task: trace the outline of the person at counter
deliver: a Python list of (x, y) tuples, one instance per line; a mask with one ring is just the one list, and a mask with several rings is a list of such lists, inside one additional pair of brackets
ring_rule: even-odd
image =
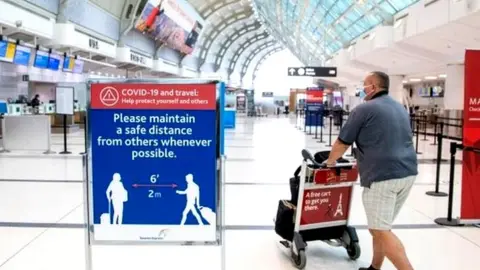
[(39, 94), (36, 94), (34, 98), (31, 101), (31, 105), (33, 108), (37, 108), (39, 107), (41, 103), (39, 97), (40, 97)]

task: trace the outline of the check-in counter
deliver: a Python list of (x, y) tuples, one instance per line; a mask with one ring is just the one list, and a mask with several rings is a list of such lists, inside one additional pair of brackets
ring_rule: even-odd
[(11, 116), (13, 115), (4, 116), (2, 123), (3, 139), (3, 151), (41, 151), (45, 153), (50, 153), (51, 143), (51, 128), (50, 117), (47, 115), (37, 115), (34, 114), (30, 115)]

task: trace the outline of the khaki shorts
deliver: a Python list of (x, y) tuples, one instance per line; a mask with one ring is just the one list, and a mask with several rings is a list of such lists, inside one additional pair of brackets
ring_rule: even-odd
[(417, 176), (410, 176), (405, 178), (395, 179), (372, 183), (371, 188), (364, 188), (363, 193), (363, 201), (368, 223), (368, 228), (374, 230), (391, 230), (394, 221), (408, 197)]

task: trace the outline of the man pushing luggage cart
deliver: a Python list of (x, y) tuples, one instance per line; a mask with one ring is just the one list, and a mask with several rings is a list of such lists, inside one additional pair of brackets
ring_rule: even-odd
[(358, 172), (355, 163), (339, 163), (334, 167), (328, 167), (324, 164), (319, 164), (307, 150), (302, 150), (303, 159), (298, 190), (298, 200), (295, 196), (296, 201), (280, 201), (275, 224), (275, 231), (284, 239), (281, 243), (286, 247), (291, 249), (291, 256), (297, 269), (305, 268), (307, 259), (305, 253), (306, 243), (310, 241), (324, 241), (331, 245), (345, 248), (349, 257), (353, 260), (359, 259), (361, 251), (358, 238), (355, 228), (348, 226), (351, 201), (353, 193), (353, 186), (357, 179)]

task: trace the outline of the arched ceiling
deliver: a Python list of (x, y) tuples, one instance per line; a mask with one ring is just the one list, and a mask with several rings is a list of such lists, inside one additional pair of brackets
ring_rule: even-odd
[(190, 3), (208, 23), (205, 27), (199, 39), (197, 49), (194, 54), (200, 59), (201, 65), (208, 63), (213, 63), (216, 70), (226, 69), (230, 75), (232, 72), (237, 71), (244, 76), (249, 65), (256, 65), (255, 58), (250, 55), (253, 50), (258, 54), (269, 48), (265, 46), (261, 47), (267, 40), (280, 46), (268, 33), (265, 28), (254, 14), (250, 0), (213, 0), (215, 1), (189, 0)]
[(216, 70), (225, 69), (230, 73), (238, 71), (243, 78), (254, 65), (253, 77), (264, 59), (273, 53), (286, 47), (306, 65), (316, 65), (323, 64), (336, 52), (340, 49), (348, 46), (357, 38), (379, 24), (391, 24), (396, 13), (419, 0), (269, 0), (189, 0), (190, 3), (208, 23), (199, 39), (198, 46), (194, 53), (200, 60), (201, 65), (206, 63), (213, 64)]
[(379, 24), (383, 23), (388, 24), (393, 23), (393, 15), (419, 0), (290, 0), (252, 0), (254, 11), (270, 31), (271, 35), (281, 42), (305, 64), (310, 64), (319, 61), (323, 62), (340, 49), (349, 45), (352, 41)]

